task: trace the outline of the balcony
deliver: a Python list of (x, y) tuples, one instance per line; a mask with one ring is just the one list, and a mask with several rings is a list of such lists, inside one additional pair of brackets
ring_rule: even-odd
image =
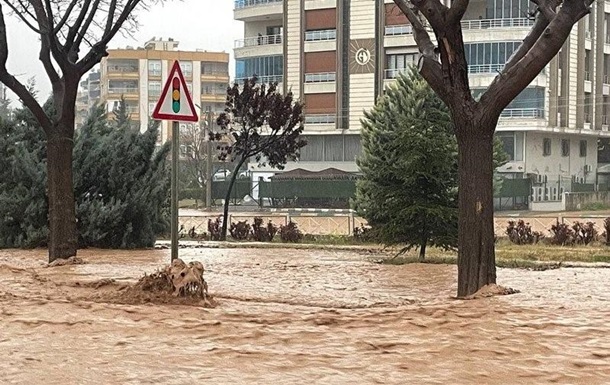
[(386, 69), (384, 72), (384, 79), (395, 79), (401, 74), (407, 73), (408, 69), (409, 68), (397, 68), (395, 69)]
[(306, 115), (305, 118), (305, 124), (308, 125), (322, 125), (335, 124), (336, 119), (336, 115), (334, 114), (315, 114), (311, 115)]
[(410, 35), (413, 33), (412, 26), (410, 25), (392, 25), (388, 26), (385, 26), (385, 28), (384, 32), (385, 36), (395, 36)]
[(306, 73), (305, 76), (305, 83), (318, 83), (335, 82), (336, 80), (336, 73), (334, 72), (325, 72), (323, 73)]
[(244, 21), (260, 21), (272, 19), (282, 19), (283, 11), (283, 0), (235, 0), (234, 5), (235, 6), (234, 13), (234, 19)]
[(544, 118), (544, 109), (538, 108), (508, 108), (503, 110), (500, 117), (503, 118), (534, 118), (538, 119), (540, 118)]
[(468, 72), (471, 74), (495, 74), (502, 71), (504, 67), (504, 64), (483, 64), (481, 65), (469, 65), (468, 68)]
[(526, 28), (530, 27), (534, 24), (534, 20), (526, 18), (514, 18), (512, 19), (487, 19), (465, 20), (461, 22), (462, 29), (465, 30), (491, 29), (506, 28)]
[[(272, 75), (258, 76), (257, 74), (257, 83), (265, 83), (267, 84), (276, 82), (280, 84), (283, 80), (283, 75)], [(248, 77), (240, 77), (233, 80), (237, 83), (240, 84), (249, 79)]]
[(138, 88), (130, 87), (111, 87), (113, 88), (108, 88), (108, 94), (117, 95), (126, 94), (124, 95), (132, 94), (136, 94), (140, 93)]
[(305, 42), (320, 41), (327, 41), (336, 40), (336, 29), (330, 29), (326, 30), (306, 31), (305, 34)]
[(278, 34), (279, 35), (263, 35), (237, 40), (235, 42), (235, 56), (237, 59), (241, 58), (257, 56), (264, 56), (281, 55), (283, 52), (283, 36)]

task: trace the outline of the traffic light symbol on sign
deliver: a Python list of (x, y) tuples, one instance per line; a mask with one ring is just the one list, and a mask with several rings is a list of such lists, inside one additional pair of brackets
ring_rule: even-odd
[(180, 110), (180, 101), (181, 97), (180, 86), (180, 81), (178, 77), (174, 77), (172, 84), (172, 109), (174, 113), (178, 113)]

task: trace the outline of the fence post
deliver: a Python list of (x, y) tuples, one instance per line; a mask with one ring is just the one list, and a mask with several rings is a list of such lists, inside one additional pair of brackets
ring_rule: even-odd
[(291, 219), (290, 212), (287, 212), (286, 215), (286, 223), (284, 224), (289, 225), (287, 224), (291, 222)]
[(354, 219), (354, 214), (352, 210), (350, 210), (348, 218), (348, 235), (351, 236), (353, 235), (355, 226)]

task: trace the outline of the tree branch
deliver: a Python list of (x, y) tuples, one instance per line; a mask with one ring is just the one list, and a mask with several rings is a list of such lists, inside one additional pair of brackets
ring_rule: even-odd
[[(82, 7), (77, 18), (74, 22), (69, 28), (68, 35), (66, 36), (65, 47), (66, 50), (70, 50), (74, 43), (75, 38), (82, 23), (88, 12), (91, 2), (91, 0), (84, 0)], [(71, 0), (75, 3), (78, 2), (75, 0)]]
[[(51, 47), (55, 42), (55, 36), (52, 32), (52, 23), (48, 21), (52, 16), (52, 14), (45, 13), (45, 10), (40, 0), (30, 0), (30, 3), (34, 8), (38, 22), (40, 34), (41, 47), (40, 48), (39, 59), (42, 63), (45, 70), (54, 88), (55, 88), (60, 79), (59, 75), (55, 69), (51, 60)], [(50, 6), (50, 0), (45, 0), (49, 8)]]
[(77, 1), (71, 1), (68, 6), (64, 14), (55, 27), (53, 31), (54, 34), (58, 34), (63, 27), (67, 22), (73, 10), (77, 3)]
[(108, 33), (104, 33), (97, 43), (92, 46), (86, 56), (81, 59), (77, 64), (78, 71), (83, 74), (90, 70), (94, 66), (98, 63), (101, 58), (107, 55), (106, 49), (109, 42), (121, 28), (123, 24), (136, 7), (142, 0), (128, 0), (116, 21)]
[(111, 0), (111, 1), (108, 12), (108, 16), (104, 30), (104, 35), (108, 34), (111, 30), (114, 18), (114, 14), (116, 10), (116, 8), (117, 0)]
[(90, 27), (98, 10), (99, 5), (101, 0), (94, 0), (94, 2), (87, 18), (82, 24), (79, 29), (80, 29), (76, 36), (74, 43), (69, 47), (67, 47), (69, 52), (73, 54), (77, 54), (80, 48), (82, 41)]
[(6, 27), (1, 2), (0, 5), (0, 81), (13, 91), (31, 111), (47, 135), (50, 134), (53, 124), (40, 105), (26, 87), (7, 71), (6, 65), (8, 57), (8, 49)]
[(532, 47), (538, 40), (549, 24), (549, 20), (542, 13), (538, 13), (538, 16), (532, 28), (521, 44), (517, 49), (511, 56), (505, 65), (503, 71), (507, 71), (511, 68), (529, 52)]
[(431, 59), (436, 59), (435, 48), (436, 48), (429, 35), (425, 27), (419, 18), (407, 3), (407, 0), (394, 0), (394, 2), (407, 18), (412, 26), (414, 37), (415, 40), (420, 52), (425, 56)]
[(29, 16), (33, 19), (36, 20), (36, 19), (21, 1), (17, 1), (23, 9), (19, 10), (11, 1), (7, 0), (3, 0), (5, 4), (9, 6), (14, 13), (16, 15), (33, 31), (38, 34), (40, 34), (39, 29), (35, 27), (33, 23), (29, 20), (28, 20), (27, 16)]
[(450, 23), (460, 22), (466, 11), (469, 4), (469, 0), (454, 0), (449, 10), (448, 15), (448, 19), (447, 23), (452, 24)]
[(428, 21), (432, 27), (436, 31), (442, 30), (448, 24), (447, 15), (449, 9), (438, 0), (411, 0), (411, 2), (424, 16)]
[(527, 53), (516, 63), (509, 68), (505, 68), (500, 75), (496, 77), (487, 90), (482, 96), (479, 103), (483, 114), (495, 113), (499, 114), (514, 98), (534, 80), (546, 65), (559, 51), (571, 32), (572, 26), (580, 19), (591, 11), (587, 2), (579, 1), (569, 1), (564, 3), (553, 19), (540, 37)]

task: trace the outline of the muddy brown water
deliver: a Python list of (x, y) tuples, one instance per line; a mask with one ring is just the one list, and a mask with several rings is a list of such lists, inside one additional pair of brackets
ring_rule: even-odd
[(183, 260), (200, 260), (206, 268), (206, 281), (220, 306), (210, 310), (192, 306), (143, 304), (126, 306), (93, 298), (95, 290), (75, 287), (74, 283), (113, 278), (120, 282), (133, 282), (146, 272), (150, 274), (170, 259), (168, 250), (128, 251), (83, 250), (79, 254), (88, 264), (44, 269), (45, 251), (0, 251), (0, 384), (193, 384), (197, 383), (236, 384), (610, 384), (610, 269), (563, 269), (538, 272), (508, 269), (498, 270), (499, 283), (522, 290), (520, 294), (466, 301), (452, 299), (456, 285), (455, 266), (429, 265), (384, 266), (370, 263), (371, 253), (277, 249), (181, 249)]

